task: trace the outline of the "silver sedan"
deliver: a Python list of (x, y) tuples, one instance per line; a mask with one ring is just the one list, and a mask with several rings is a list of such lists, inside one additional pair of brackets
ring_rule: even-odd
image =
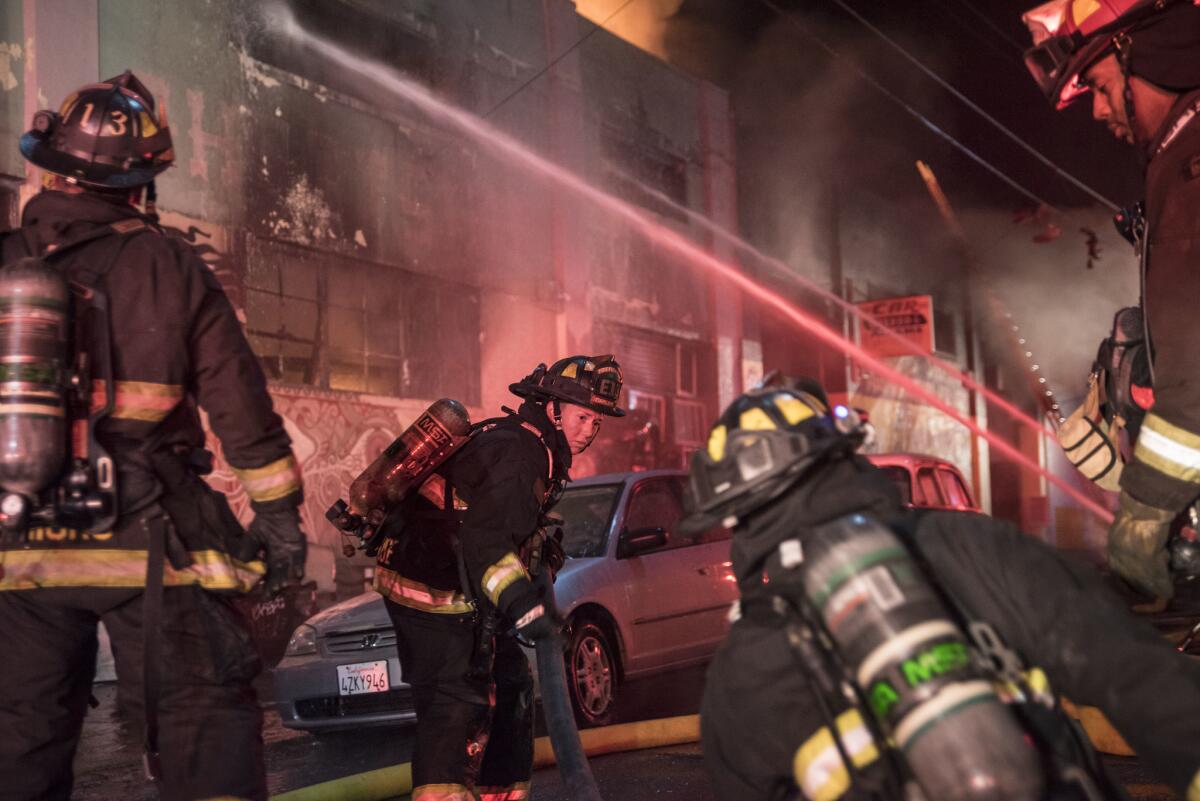
[[(555, 584), (560, 609), (568, 621), (567, 674), (577, 717), (584, 726), (610, 722), (620, 685), (624, 680), (708, 661), (728, 629), (727, 611), (738, 594), (729, 559), (729, 533), (720, 527), (693, 537), (679, 534), (685, 471), (650, 471), (593, 477), (570, 484), (554, 511), (564, 519), (564, 545), (568, 559)], [(410, 691), (404, 681), (391, 624), (381, 598), (370, 592), (316, 614), (296, 630), (274, 674), (279, 710), (285, 726), (316, 731), (415, 720)]]

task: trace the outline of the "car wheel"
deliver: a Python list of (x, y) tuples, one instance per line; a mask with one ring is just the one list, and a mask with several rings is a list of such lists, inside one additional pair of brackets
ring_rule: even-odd
[(609, 636), (603, 628), (590, 620), (579, 620), (572, 625), (570, 638), (565, 656), (567, 681), (576, 718), (581, 726), (602, 726), (612, 722), (617, 695), (618, 658)]

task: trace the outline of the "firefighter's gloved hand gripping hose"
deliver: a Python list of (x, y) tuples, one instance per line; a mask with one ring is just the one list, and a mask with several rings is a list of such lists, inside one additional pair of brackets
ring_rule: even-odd
[[(588, 763), (575, 722), (567, 686), (563, 658), (564, 644), (560, 631), (538, 639), (535, 646), (544, 716), (560, 774), (574, 801), (602, 801), (601, 797)], [(549, 571), (543, 568), (533, 577), (548, 613), (557, 615), (552, 579)]]

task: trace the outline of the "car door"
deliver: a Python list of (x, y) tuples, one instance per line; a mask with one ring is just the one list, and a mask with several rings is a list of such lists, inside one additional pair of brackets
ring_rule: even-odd
[[(724, 633), (725, 610), (736, 595), (736, 584), (722, 575), (733, 576), (729, 565), (728, 542), (699, 535), (685, 536), (677, 528), (683, 513), (682, 499), (683, 479), (674, 476), (649, 478), (638, 483), (630, 495), (616, 552), (621, 568), (629, 618), (630, 645), (628, 653), (630, 671), (658, 669), (702, 658), (713, 650)], [(623, 546), (632, 534), (650, 529), (662, 529), (666, 539), (659, 547), (637, 554), (627, 554)]]

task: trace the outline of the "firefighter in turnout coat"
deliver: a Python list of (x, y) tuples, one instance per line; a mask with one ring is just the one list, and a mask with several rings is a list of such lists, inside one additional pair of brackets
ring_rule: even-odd
[[(260, 669), (256, 649), (226, 596), (247, 590), (265, 575), (271, 593), (302, 579), (307, 543), (299, 525), (300, 477), (281, 419), (273, 410), (265, 379), (229, 302), (210, 270), (183, 239), (160, 230), (151, 209), (153, 178), (173, 161), (169, 131), (144, 85), (129, 73), (73, 92), (57, 113), (41, 111), (20, 144), (25, 157), (45, 171), (44, 189), (25, 206), (21, 227), (0, 237), (0, 254), (6, 265), (28, 257), (43, 257), (66, 278), (109, 298), (108, 330), (79, 326), (74, 346), (87, 352), (95, 381), (91, 411), (112, 404), (94, 427), (95, 438), (113, 460), (117, 501), (112, 527), (100, 530), (35, 523), (7, 533), (0, 547), (0, 626), (7, 640), (0, 660), (0, 800), (67, 799), (71, 795), (73, 758), (87, 706), (96, 659), (98, 622), (103, 622), (111, 638), (120, 683), (146, 691), (127, 700), (146, 737), (148, 771), (159, 780), (162, 799), (266, 799), (260, 710), (251, 681)], [(197, 408), (203, 408), (256, 513), (248, 533), (242, 530), (225, 500), (199, 477), (212, 468)], [(144, 198), (150, 215), (134, 207)]]
[(1035, 47), (1026, 54), (1026, 63), (1049, 99), (1060, 107), (1091, 91), (1094, 119), (1104, 123), (1115, 137), (1136, 148), (1145, 166), (1144, 214), (1132, 213), (1129, 228), (1139, 252), (1145, 332), (1151, 354), (1152, 395), (1138, 402), (1148, 411), (1139, 431), (1132, 460), (1121, 475), (1120, 511), (1108, 535), (1110, 566), (1142, 591), (1167, 600), (1173, 595), (1167, 546), (1173, 520), (1200, 496), (1200, 320), (1194, 305), (1200, 294), (1200, 7), (1190, 0), (1057, 0), (1026, 12), (1024, 19), (1034, 36)]
[(740, 593), (731, 631), (709, 667), (701, 710), (702, 744), (716, 797), (725, 801), (960, 799), (1124, 798), (1080, 729), (1064, 714), (1056, 693), (1101, 709), (1138, 755), (1141, 764), (1189, 801), (1200, 799), (1200, 664), (1177, 653), (1154, 628), (1133, 616), (1092, 571), (1003, 522), (970, 512), (906, 509), (885, 473), (854, 453), (863, 438), (848, 409), (830, 409), (818, 383), (801, 380), (748, 392), (734, 401), (712, 428), (707, 447), (692, 457), (690, 513), (681, 527), (699, 532), (717, 524), (732, 527), (732, 562)]
[(543, 605), (527, 570), (535, 559), (553, 572), (563, 565), (562, 547), (546, 532), (546, 515), (567, 480), (572, 456), (585, 450), (597, 434), (603, 417), (625, 414), (617, 405), (622, 384), (620, 368), (612, 356), (574, 357), (541, 367), (509, 389), (524, 400), (515, 413), (479, 424), (471, 440), (444, 463), (422, 487), (402, 504), (379, 551), (375, 587), (383, 596), (395, 626), (404, 679), (413, 689), (418, 728), (413, 763), (413, 801), (517, 801), (528, 797), (533, 755), (533, 684), (527, 660), (509, 630), (535, 642), (561, 625)]

